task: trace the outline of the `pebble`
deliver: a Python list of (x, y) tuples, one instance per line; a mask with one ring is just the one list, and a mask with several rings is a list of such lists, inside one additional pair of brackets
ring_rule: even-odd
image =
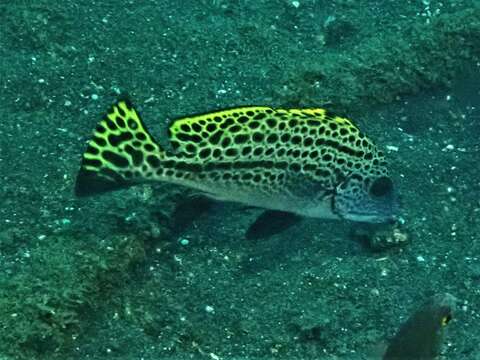
[(396, 152), (400, 149), (396, 146), (390, 145), (387, 145), (386, 148), (387, 150)]

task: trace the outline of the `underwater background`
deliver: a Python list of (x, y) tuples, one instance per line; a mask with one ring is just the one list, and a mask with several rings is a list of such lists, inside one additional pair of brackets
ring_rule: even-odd
[[(153, 1), (0, 1), (0, 28), (0, 359), (368, 359), (394, 335), (399, 327), (425, 299), (435, 294), (448, 292), (458, 299), (458, 308), (445, 333), (440, 359), (479, 359), (480, 243), (480, 1), (391, 0)], [(401, 194), (402, 215), (400, 224), (373, 232), (354, 222), (310, 219), (266, 239), (247, 241), (244, 232), (260, 212), (231, 204), (218, 204), (191, 221), (180, 216), (174, 206), (189, 196), (189, 190), (171, 185), (144, 185), (95, 197), (78, 200), (72, 193), (82, 154), (93, 128), (119, 94), (127, 92), (158, 139), (171, 118), (229, 107), (254, 104), (278, 107), (325, 107), (350, 118), (387, 154), (390, 171)], [(180, 224), (181, 233), (172, 230), (171, 223)]]

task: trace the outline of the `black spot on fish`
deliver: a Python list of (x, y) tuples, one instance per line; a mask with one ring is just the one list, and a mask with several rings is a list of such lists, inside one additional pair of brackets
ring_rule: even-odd
[(100, 153), (99, 149), (91, 145), (89, 145), (86, 150), (86, 154), (87, 153), (95, 155), (98, 155)]
[(101, 147), (103, 147), (107, 145), (107, 143), (105, 139), (103, 138), (98, 137), (94, 137), (93, 140), (95, 143)]
[(83, 158), (83, 166), (92, 166), (98, 168), (100, 168), (102, 166), (102, 162), (100, 160), (96, 159), (91, 159)]
[(225, 129), (230, 126), (234, 124), (234, 122), (233, 118), (227, 118), (224, 122), (220, 124), (220, 128), (223, 129)]
[(241, 178), (242, 180), (246, 180), (247, 181), (252, 179), (253, 178), (253, 174), (249, 173), (246, 173), (242, 175)]
[(179, 142), (178, 142), (174, 140), (173, 140), (170, 142), (172, 149), (176, 150), (180, 146)]
[(259, 113), (252, 118), (256, 120), (261, 120), (265, 118), (266, 116), (266, 114), (261, 112), (262, 113)]
[(276, 162), (274, 165), (275, 168), (285, 170), (283, 169), (287, 169), (288, 165), (289, 164), (285, 161), (280, 161), (282, 162)]
[(297, 135), (296, 135), (291, 138), (291, 142), (295, 145), (297, 145), (301, 143), (301, 137)]
[(201, 159), (205, 159), (208, 158), (211, 154), (211, 149), (209, 148), (204, 148), (199, 152), (199, 156)]
[(339, 151), (349, 155), (352, 156), (356, 156), (357, 154), (354, 150), (348, 147), (340, 145), (338, 148)]
[(160, 161), (157, 157), (153, 155), (148, 155), (146, 159), (149, 165), (154, 168), (158, 168), (160, 165)]
[(298, 125), (298, 120), (296, 119), (290, 119), (288, 123), (288, 124), (290, 127), (294, 127)]
[(278, 141), (278, 135), (276, 134), (271, 134), (266, 138), (268, 139), (266, 139), (268, 143), (272, 144)]
[(186, 151), (190, 153), (195, 153), (196, 151), (196, 146), (194, 144), (190, 143), (186, 145)]
[(128, 119), (128, 127), (133, 130), (136, 130), (138, 128), (138, 124), (132, 119)]
[(243, 148), (242, 151), (242, 155), (244, 155), (245, 156), (250, 154), (252, 150), (252, 147), (251, 146), (247, 146)]
[(228, 170), (232, 168), (232, 164), (228, 162), (220, 162), (215, 164), (215, 168), (219, 170)]
[(214, 145), (218, 144), (223, 133), (223, 131), (219, 130), (218, 129), (209, 139), (210, 143), (214, 144)]
[(304, 170), (307, 171), (311, 171), (315, 170), (317, 166), (313, 164), (309, 164), (311, 163), (304, 165)]
[(234, 137), (234, 142), (237, 144), (242, 144), (246, 142), (249, 138), (248, 135), (243, 134), (239, 134)]
[(201, 170), (201, 168), (199, 164), (183, 162), (178, 162), (175, 167), (179, 170), (183, 170), (193, 172), (197, 172)]
[(213, 133), (215, 131), (217, 127), (215, 123), (209, 123), (206, 128), (206, 129), (209, 133)]
[(145, 141), (146, 139), (146, 135), (144, 133), (140, 132), (139, 132), (135, 134), (136, 138), (141, 141)]
[(149, 152), (153, 152), (155, 149), (155, 148), (152, 144), (148, 143), (143, 145), (145, 146), (144, 147), (145, 151)]
[[(250, 119), (246, 116), (241, 116), (237, 119), (238, 123), (243, 124), (249, 121), (247, 120)], [(253, 114), (252, 112), (247, 112), (247, 114), (248, 116), (248, 113), (252, 113)]]
[(97, 125), (96, 130), (98, 132), (101, 134), (105, 133), (106, 132), (106, 128), (103, 125), (103, 123), (101, 123)]
[(254, 156), (259, 156), (263, 154), (263, 148), (259, 147), (255, 148), (255, 149), (253, 153)]
[(124, 132), (119, 135), (109, 134), (108, 137), (108, 142), (114, 147), (116, 147), (123, 142), (130, 140), (133, 138), (132, 134), (128, 132)]
[(134, 166), (139, 166), (142, 164), (143, 160), (143, 153), (133, 148), (131, 145), (127, 144), (125, 147), (125, 150), (132, 158)]
[(280, 138), (282, 142), (287, 143), (290, 139), (290, 134), (286, 133), (285, 133), (283, 134), (282, 134), (281, 138)]
[[(126, 126), (126, 124), (122, 117), (118, 116), (115, 119), (116, 122), (118, 127), (125, 128)], [(121, 115), (124, 116), (126, 115)]]
[(189, 141), (190, 139), (190, 135), (183, 133), (179, 133), (177, 136), (178, 139), (182, 141)]
[(233, 148), (228, 148), (230, 149), (227, 149), (225, 153), (227, 155), (225, 156), (233, 157), (237, 155), (237, 150)]
[(241, 130), (241, 126), (239, 125), (234, 125), (232, 126), (227, 130), (232, 133), (236, 133)]
[(277, 121), (273, 118), (269, 118), (268, 120), (267, 118), (267, 122), (266, 120), (268, 126), (271, 128), (273, 128), (277, 125)]
[(225, 137), (222, 141), (221, 146), (224, 148), (228, 147), (230, 145), (231, 141), (232, 140), (228, 137)]
[(253, 130), (258, 128), (260, 125), (261, 124), (257, 121), (251, 121), (248, 123), (248, 127)]
[(175, 161), (171, 160), (168, 160), (163, 163), (164, 168), (173, 168), (175, 165)]
[(191, 131), (191, 127), (187, 124), (182, 124), (180, 127), (181, 130), (185, 132), (189, 132)]
[(198, 123), (193, 123), (191, 126), (194, 132), (198, 133), (201, 132), (202, 128)]
[(259, 132), (255, 132), (252, 137), (253, 141), (258, 142), (262, 142), (264, 138), (264, 135), (263, 134)]
[(113, 122), (110, 118), (106, 118), (108, 119), (105, 119), (105, 122), (107, 126), (110, 130), (116, 130), (117, 128), (117, 126), (115, 122)]
[(317, 120), (307, 120), (307, 125), (317, 127), (321, 125), (321, 122)]
[(118, 106), (117, 105), (117, 109), (121, 117), (125, 117), (126, 116), (126, 112), (124, 111), (122, 107)]
[(219, 148), (215, 148), (213, 151), (212, 155), (214, 158), (218, 158), (220, 157), (222, 153), (220, 149)]
[(303, 145), (306, 147), (308, 147), (312, 145), (313, 143), (313, 138), (309, 137), (306, 137), (303, 142)]
[(106, 150), (102, 152), (102, 157), (114, 165), (118, 167), (120, 167), (124, 168), (129, 166), (129, 163), (127, 159), (113, 152)]

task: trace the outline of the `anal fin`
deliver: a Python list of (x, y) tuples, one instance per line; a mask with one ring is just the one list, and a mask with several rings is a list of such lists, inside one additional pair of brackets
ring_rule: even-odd
[(245, 236), (247, 240), (256, 240), (269, 237), (282, 232), (301, 221), (302, 217), (293, 213), (275, 210), (267, 210), (263, 212), (247, 230)]

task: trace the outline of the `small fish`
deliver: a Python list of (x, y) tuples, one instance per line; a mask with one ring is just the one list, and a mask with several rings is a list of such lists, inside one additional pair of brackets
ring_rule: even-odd
[(388, 174), (384, 155), (350, 120), (332, 115), (322, 108), (287, 109), (253, 106), (235, 108), (173, 120), (168, 129), (169, 146), (162, 146), (152, 138), (136, 110), (128, 99), (123, 98), (113, 105), (97, 126), (84, 154), (76, 182), (75, 193), (79, 196), (88, 196), (141, 183), (160, 181), (178, 184), (194, 189), (214, 199), (241, 203), (250, 206), (308, 217), (343, 219), (377, 223), (390, 221), (395, 217), (398, 207), (394, 185)]
[(384, 355), (383, 360), (408, 360), (412, 359), (425, 360), (430, 360), (434, 359), (439, 355), (445, 326), (449, 323), (453, 316), (457, 300), (453, 295), (446, 293), (436, 295), (430, 298), (403, 324), (398, 332), (390, 342)]

